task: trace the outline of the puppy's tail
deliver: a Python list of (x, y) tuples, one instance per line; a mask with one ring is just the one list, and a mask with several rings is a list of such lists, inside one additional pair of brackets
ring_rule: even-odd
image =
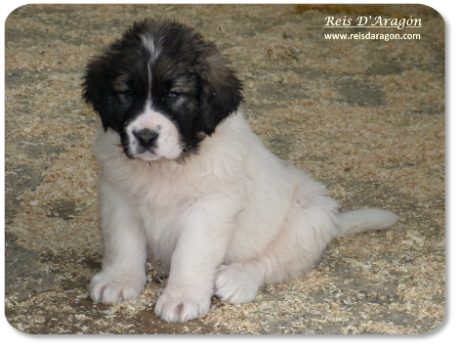
[(379, 209), (364, 209), (366, 210), (361, 210), (342, 213), (339, 216), (339, 232), (338, 237), (347, 236), (358, 233), (374, 230), (381, 230), (386, 229), (394, 225), (399, 220), (399, 216), (391, 212)]

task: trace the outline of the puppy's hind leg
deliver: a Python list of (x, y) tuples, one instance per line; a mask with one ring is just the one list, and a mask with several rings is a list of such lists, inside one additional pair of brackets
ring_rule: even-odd
[(218, 266), (215, 284), (215, 294), (220, 297), (223, 301), (234, 304), (252, 302), (259, 288), (266, 285), (283, 282), (294, 277), (300, 276), (313, 269), (323, 252), (327, 244), (337, 234), (337, 205), (331, 198), (323, 196), (317, 196), (309, 200), (309, 204), (305, 205), (302, 201), (297, 201), (290, 214), (286, 218), (278, 234), (259, 255), (253, 259), (242, 262), (233, 262), (227, 265)]

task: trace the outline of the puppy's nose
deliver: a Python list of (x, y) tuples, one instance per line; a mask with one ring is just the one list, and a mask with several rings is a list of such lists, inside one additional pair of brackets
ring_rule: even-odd
[(145, 147), (151, 147), (158, 137), (159, 134), (156, 131), (148, 129), (143, 129), (139, 131), (133, 131), (134, 137), (138, 140), (139, 144)]

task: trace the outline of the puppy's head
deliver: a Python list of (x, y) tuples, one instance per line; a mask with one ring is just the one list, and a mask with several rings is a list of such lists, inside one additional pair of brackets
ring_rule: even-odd
[(101, 118), (103, 126), (106, 130), (110, 128), (119, 133), (124, 151), (128, 157), (151, 161), (163, 158), (170, 159), (177, 159), (187, 153), (195, 152), (204, 137), (213, 133), (217, 125), (225, 118), (236, 111), (242, 99), (241, 84), (214, 45), (204, 41), (203, 37), (190, 28), (174, 22), (146, 20), (135, 24), (99, 56), (90, 62), (86, 69), (83, 86), (83, 96), (86, 102), (92, 105)]

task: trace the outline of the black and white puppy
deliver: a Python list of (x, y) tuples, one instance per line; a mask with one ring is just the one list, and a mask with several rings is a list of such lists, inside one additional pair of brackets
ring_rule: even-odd
[(330, 239), (364, 231), (389, 228), (398, 220), (397, 215), (386, 211), (373, 209), (338, 214), (338, 204), (330, 197), (324, 185), (315, 181), (307, 174), (286, 163), (267, 150), (245, 121), (239, 107), (242, 100), (242, 86), (215, 46), (189, 27), (174, 22), (146, 20), (135, 24), (101, 54), (88, 64), (85, 75), (83, 96), (99, 115), (102, 122), (95, 141), (94, 150), (100, 165), (99, 190), (99, 214), (104, 243), (103, 270), (92, 278), (89, 290), (90, 296), (94, 301), (109, 304), (134, 298), (143, 291), (146, 281), (146, 259), (171, 266), (168, 284), (156, 303), (155, 313), (167, 321), (186, 321), (208, 313), (212, 295), (216, 294), (224, 301), (236, 304), (252, 301), (260, 287), (302, 275), (314, 268)]

